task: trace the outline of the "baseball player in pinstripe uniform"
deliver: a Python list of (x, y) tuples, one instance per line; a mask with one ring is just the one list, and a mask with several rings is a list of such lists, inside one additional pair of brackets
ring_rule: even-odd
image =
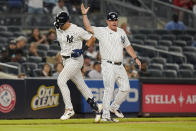
[[(124, 67), (122, 64), (123, 58), (123, 48), (125, 48), (129, 55), (133, 57), (135, 61), (138, 65), (141, 70), (141, 63), (137, 56), (136, 55), (128, 39), (126, 33), (122, 29), (117, 27), (118, 23), (118, 15), (116, 12), (112, 12), (108, 13), (106, 22), (108, 26), (106, 27), (97, 27), (91, 26), (87, 16), (87, 13), (90, 7), (86, 8), (85, 8), (83, 4), (81, 6), (81, 10), (83, 15), (83, 19), (84, 25), (87, 31), (91, 32), (99, 41), (100, 53), (101, 54), (102, 64), (101, 63), (103, 77), (104, 85), (103, 108), (102, 121), (112, 121), (117, 122), (117, 120), (116, 119), (112, 119), (110, 115), (110, 112), (114, 113), (117, 117), (123, 118), (124, 116), (119, 109), (121, 103), (125, 100), (128, 95), (130, 91), (130, 87), (128, 77)], [(114, 89), (114, 85), (116, 81), (119, 88), (119, 90), (112, 104), (110, 105)]]
[[(85, 50), (90, 46), (94, 44), (95, 40), (95, 38), (89, 33), (76, 25), (69, 22), (69, 17), (67, 13), (65, 12), (60, 12), (57, 16), (54, 24), (56, 28), (57, 38), (60, 44), (61, 50), (61, 54), (63, 59), (63, 63), (64, 67), (62, 71), (59, 75), (57, 81), (59, 87), (61, 91), (65, 105), (65, 113), (61, 116), (60, 120), (64, 120), (68, 119), (75, 114), (71, 101), (69, 89), (67, 85), (67, 81), (70, 79), (74, 82), (79, 90), (85, 98), (90, 105), (93, 110), (97, 113), (95, 120), (97, 123), (101, 118), (101, 113), (100, 115), (101, 109), (101, 105), (98, 104), (94, 101), (92, 92), (91, 91), (87, 86), (84, 81), (81, 71), (81, 69), (83, 65), (83, 57), (82, 55)], [(83, 40), (87, 40), (86, 44), (82, 50), (82, 42)]]

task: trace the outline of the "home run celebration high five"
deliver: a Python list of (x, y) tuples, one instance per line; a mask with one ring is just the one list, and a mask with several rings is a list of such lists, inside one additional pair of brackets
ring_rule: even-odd
[[(84, 25), (87, 31), (93, 34), (99, 41), (99, 46), (101, 57), (101, 63), (104, 86), (103, 107), (102, 121), (109, 121), (118, 122), (118, 120), (111, 118), (110, 113), (110, 112), (114, 113), (117, 117), (123, 118), (124, 116), (119, 109), (119, 108), (121, 104), (125, 99), (128, 95), (130, 91), (130, 87), (128, 77), (124, 67), (122, 63), (123, 61), (123, 49), (125, 48), (129, 55), (132, 56), (135, 61), (138, 65), (141, 70), (141, 63), (137, 56), (136, 55), (123, 29), (117, 27), (118, 25), (118, 14), (115, 12), (111, 12), (107, 14), (106, 23), (107, 23), (107, 27), (99, 27), (91, 26), (91, 25), (88, 19), (87, 14), (90, 8), (91, 7), (85, 8), (83, 3), (82, 5), (81, 5), (81, 10), (82, 12)], [(113, 95), (114, 87), (115, 82), (116, 82), (119, 88), (119, 90), (112, 104), (110, 105), (111, 100)]]

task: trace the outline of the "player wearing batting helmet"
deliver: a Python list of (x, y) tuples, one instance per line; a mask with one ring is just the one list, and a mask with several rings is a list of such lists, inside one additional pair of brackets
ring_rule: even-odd
[[(95, 120), (96, 123), (100, 120), (101, 116), (100, 111), (101, 113), (102, 107), (102, 106), (94, 101), (92, 92), (90, 90), (85, 83), (83, 78), (82, 76), (81, 69), (83, 65), (83, 55), (82, 55), (85, 49), (86, 49), (90, 46), (95, 42), (95, 38), (93, 36), (83, 29), (74, 24), (69, 22), (69, 16), (66, 12), (62, 12), (57, 15), (56, 20), (54, 24), (56, 28), (57, 38), (59, 42), (61, 49), (61, 55), (63, 59), (63, 63), (64, 67), (58, 77), (57, 82), (62, 94), (65, 105), (65, 112), (61, 117), (60, 119), (63, 120), (69, 119), (71, 117), (75, 114), (72, 103), (71, 102), (70, 93), (69, 89), (67, 85), (67, 81), (70, 79), (74, 82), (79, 90), (83, 95), (92, 108), (96, 113), (97, 114)], [(86, 44), (84, 49), (82, 49), (82, 41), (86, 39)]]

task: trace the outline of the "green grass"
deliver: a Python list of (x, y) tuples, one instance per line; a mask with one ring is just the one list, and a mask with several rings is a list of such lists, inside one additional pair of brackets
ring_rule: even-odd
[(64, 121), (63, 121), (56, 119), (36, 119), (28, 120), (30, 119), (24, 120), (0, 120), (0, 131), (196, 131), (196, 117), (181, 117), (179, 118), (132, 118), (120, 119), (120, 123), (113, 123), (107, 122), (95, 123), (94, 124), (93, 119), (72, 119)]

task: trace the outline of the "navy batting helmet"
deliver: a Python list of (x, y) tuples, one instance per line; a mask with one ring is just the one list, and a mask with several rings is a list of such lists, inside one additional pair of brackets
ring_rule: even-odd
[(61, 13), (57, 14), (55, 24), (56, 27), (58, 28), (64, 25), (69, 19), (69, 15), (65, 12), (59, 12)]
[(112, 21), (117, 21), (118, 19), (118, 14), (115, 12), (109, 12), (107, 16), (107, 20)]

